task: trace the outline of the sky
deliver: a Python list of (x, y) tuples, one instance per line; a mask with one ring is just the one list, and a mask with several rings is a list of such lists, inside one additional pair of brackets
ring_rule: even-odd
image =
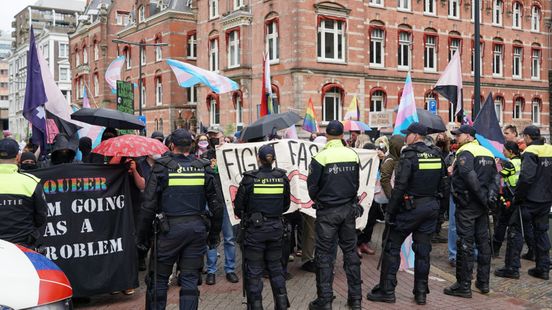
[(0, 13), (0, 30), (7, 31), (11, 34), (12, 31), (11, 24), (14, 19), (14, 16), (22, 10), (27, 6), (36, 2), (36, 0), (18, 0), (14, 1), (2, 1)]

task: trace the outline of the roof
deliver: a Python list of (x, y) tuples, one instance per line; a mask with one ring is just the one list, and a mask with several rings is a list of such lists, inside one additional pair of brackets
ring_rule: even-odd
[(91, 0), (86, 10), (85, 14), (90, 15), (96, 15), (99, 13), (99, 9), (101, 5), (103, 5), (108, 8), (111, 6), (112, 2), (112, 0)]
[(47, 8), (67, 10), (78, 11), (83, 11), (85, 7), (85, 1), (81, 0), (37, 0), (33, 6), (35, 6)]

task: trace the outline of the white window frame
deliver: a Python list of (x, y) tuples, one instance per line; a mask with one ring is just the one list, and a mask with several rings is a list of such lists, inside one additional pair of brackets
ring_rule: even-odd
[(99, 46), (97, 42), (95, 42), (94, 44), (93, 42), (94, 58), (95, 61), (99, 60)]
[(380, 7), (384, 7), (384, 0), (370, 0), (369, 2), (369, 6)]
[(162, 105), (163, 97), (163, 88), (162, 79), (159, 77), (158, 76), (155, 80), (156, 84), (156, 105), (158, 106)]
[(162, 51), (162, 47), (160, 46), (156, 46), (155, 49), (155, 57), (156, 61), (161, 61), (163, 58)]
[(453, 37), (452, 39), (451, 37), (450, 44), (448, 54), (448, 60), (450, 61), (456, 52), (460, 52), (461, 50), (462, 39), (461, 38)]
[(535, 49), (533, 48), (531, 52), (531, 79), (534, 80), (540, 80), (541, 62), (541, 60), (542, 54), (540, 49)]
[(93, 96), (97, 97), (98, 95), (99, 97), (99, 88), (100, 90), (99, 83), (99, 78), (98, 74), (94, 74), (93, 77), (94, 88), (94, 92)]
[(533, 5), (531, 9), (531, 31), (534, 32), (540, 32), (540, 19), (541, 10), (538, 6), (534, 5)]
[(406, 11), (410, 12), (412, 9), (411, 0), (397, 0), (397, 10), (400, 11)]
[[(385, 64), (384, 56), (385, 30), (379, 28), (375, 28), (371, 30), (370, 41), (370, 67), (384, 68)], [(381, 61), (377, 62), (378, 55), (380, 60)]]
[(69, 54), (69, 46), (67, 43), (59, 42), (59, 58), (68, 58)]
[(188, 37), (187, 44), (187, 58), (190, 59), (196, 59), (197, 57), (197, 34), (193, 34)]
[(456, 111), (453, 103), (449, 101), (449, 105), (448, 116), (449, 123), (455, 123), (456, 119)]
[(233, 0), (233, 9), (236, 10), (240, 9), (240, 8), (245, 6), (244, 1), (245, 0)]
[[(210, 110), (209, 108), (210, 124), (211, 126), (220, 124), (220, 108), (217, 116), (217, 103), (215, 99), (213, 97), (210, 101)], [(217, 123), (217, 119), (218, 117), (218, 121)]]
[(219, 67), (218, 46), (218, 40), (216, 39), (211, 39), (209, 45), (210, 45), (209, 56), (209, 70), (214, 72), (218, 72), (219, 71)]
[(503, 8), (504, 4), (503, 0), (493, 0), (493, 5), (492, 14), (493, 12), (492, 19), (492, 24), (495, 26), (502, 26), (503, 24)]
[[(531, 112), (531, 120), (534, 125), (540, 125), (541, 122), (540, 119), (541, 110), (540, 105), (540, 100), (536, 99), (533, 99), (532, 103)], [(536, 112), (535, 110), (536, 108)]]
[(117, 25), (122, 26), (127, 26), (129, 23), (130, 18), (130, 14), (128, 13), (116, 12), (116, 17), (115, 15), (116, 23)]
[[(324, 97), (323, 104), (323, 109), (322, 113), (323, 119), (324, 122), (328, 122), (335, 119), (336, 120), (340, 120), (341, 118), (341, 110), (342, 106), (341, 99), (341, 93), (339, 89), (337, 88), (332, 88), (330, 91), (326, 92)], [(334, 111), (333, 118), (327, 119), (326, 116), (326, 104), (327, 98), (332, 100), (333, 102), (329, 104), (333, 104)]]
[[(429, 72), (436, 72), (437, 70), (437, 35), (426, 35), (425, 39), (426, 39), (425, 45), (424, 48), (424, 71)], [(430, 60), (432, 60), (431, 64)]]
[[(475, 61), (475, 47), (472, 47), (471, 50), (471, 61), (470, 65), (471, 75), (474, 75)], [(481, 51), (480, 56), (480, 75), (482, 76), (484, 75), (483, 72), (484, 65), (483, 60), (483, 54)], [(484, 49), (484, 43), (480, 43), (480, 50), (483, 51)]]
[[(343, 63), (345, 62), (346, 46), (346, 34), (344, 30), (346, 26), (345, 22), (336, 20), (321, 20), (318, 26), (317, 54), (320, 49), (320, 55), (317, 55), (317, 60), (321, 62), (330, 62)], [(325, 49), (326, 43), (326, 33), (332, 34), (333, 40), (333, 45), (334, 57), (327, 57)], [(333, 22), (333, 28), (326, 27), (326, 22)], [(341, 42), (341, 51), (339, 49), (339, 45)], [(339, 52), (341, 52), (341, 58), (339, 56)], [(341, 29), (339, 29), (339, 25), (341, 25)], [(338, 39), (341, 35), (341, 40)]]
[(45, 43), (42, 47), (42, 53), (44, 58), (47, 59), (49, 58), (50, 51), (49, 46), (49, 42)]
[(83, 58), (83, 64), (87, 64), (89, 63), (88, 58), (88, 50), (87, 52), (88, 47), (86, 46), (83, 50), (83, 54), (82, 52)]
[(436, 14), (436, 4), (437, 6), (436, 0), (424, 0), (424, 15), (428, 15), (435, 16)]
[(214, 19), (219, 17), (219, 13), (218, 0), (208, 0), (209, 18), (210, 19)]
[(130, 48), (126, 50), (125, 55), (126, 68), (127, 70), (131, 69), (132, 65), (131, 67), (131, 55)]
[(266, 50), (269, 60), (271, 64), (279, 62), (279, 35), (278, 31), (277, 22), (274, 20), (266, 25)]
[[(475, 20), (475, 5), (472, 3), (477, 0), (471, 0), (471, 22), (474, 22)], [(479, 16), (480, 24), (482, 21), (482, 15), (483, 5), (482, 0), (479, 0), (480, 5), (479, 6), (480, 10), (479, 11)]]
[(521, 119), (523, 116), (523, 103), (521, 99), (522, 98), (517, 97), (514, 101), (513, 104), (512, 119)]
[(146, 105), (146, 94), (147, 96), (146, 86), (143, 80), (142, 82), (141, 97), (142, 101), (141, 103), (142, 107), (145, 107)]
[(457, 19), (461, 18), (460, 17), (460, 5), (459, 0), (449, 0), (448, 3), (448, 18)]
[(139, 10), (138, 15), (138, 22), (140, 23), (145, 21), (145, 6), (143, 5), (139, 7), (138, 12)]
[(187, 100), (189, 105), (197, 105), (197, 89), (195, 85), (187, 89)]
[(384, 112), (385, 110), (385, 93), (381, 90), (376, 90), (371, 94), (370, 99), (370, 112)]
[(512, 28), (515, 29), (521, 29), (523, 24), (522, 19), (522, 14), (523, 8), (521, 4), (522, 3), (515, 1), (517, 2), (513, 2), (512, 7)]
[[(70, 81), (71, 74), (70, 73), (70, 67), (65, 65), (59, 65), (59, 80), (62, 81)], [(62, 79), (62, 74), (60, 73), (64, 70), (66, 70), (67, 74), (64, 79), (63, 77)]]
[[(514, 78), (521, 79), (522, 77), (522, 68), (523, 60), (522, 62), (523, 56), (523, 48), (519, 46), (514, 46), (513, 49), (512, 70), (512, 77)], [(516, 64), (517, 66), (517, 71), (516, 68)]]
[(228, 45), (227, 49), (228, 63), (228, 67), (231, 68), (235, 68), (240, 66), (240, 38), (236, 29), (235, 31), (231, 31), (228, 36)]
[(503, 100), (500, 100), (499, 97), (498, 97), (494, 99), (493, 102), (495, 108), (495, 112), (496, 114), (500, 124), (504, 123), (503, 122)]
[(140, 62), (141, 60), (141, 65), (146, 65), (147, 63), (147, 59), (146, 50), (144, 47), (141, 54), (141, 57)]
[(241, 96), (237, 96), (235, 97), (236, 113), (236, 119), (235, 119), (237, 127), (238, 126), (242, 126), (243, 128), (243, 105), (242, 101)]
[[(409, 70), (411, 66), (412, 60), (411, 43), (412, 45), (412, 35), (410, 32), (402, 31), (400, 32), (399, 33), (399, 45), (397, 55), (397, 62), (398, 70)], [(403, 54), (405, 52), (407, 53), (406, 58), (407, 64), (405, 65), (402, 60), (404, 59)], [(401, 35), (407, 35), (408, 37), (408, 41), (403, 38), (401, 38)]]
[[(493, 76), (496, 77), (501, 77), (503, 76), (504, 62), (504, 45), (502, 44), (497, 44), (493, 46)], [(497, 67), (497, 60), (499, 64)]]

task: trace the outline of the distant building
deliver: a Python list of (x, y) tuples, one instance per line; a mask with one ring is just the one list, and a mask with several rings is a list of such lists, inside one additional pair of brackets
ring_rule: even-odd
[(9, 58), (9, 92), (8, 96), (9, 104), (9, 129), (17, 138), (25, 138), (28, 132), (28, 121), (23, 117), (22, 112), (26, 85), (27, 57), (31, 24), (34, 30), (38, 50), (43, 54), (60, 89), (69, 102), (71, 97), (71, 77), (69, 59), (69, 40), (67, 34), (75, 30), (78, 16), (84, 9), (85, 1), (69, 0), (39, 0), (33, 5), (28, 6), (14, 16), (12, 38), (12, 54)]
[(11, 45), (13, 40), (9, 32), (5, 31), (0, 31), (0, 130), (7, 130), (9, 127), (9, 109), (8, 92), (9, 94), (8, 85), (9, 80), (8, 73), (8, 58), (11, 54)]

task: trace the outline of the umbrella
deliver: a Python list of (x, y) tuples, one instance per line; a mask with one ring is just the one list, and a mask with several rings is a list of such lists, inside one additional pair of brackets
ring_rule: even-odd
[(116, 137), (104, 141), (91, 152), (107, 156), (115, 156), (138, 157), (156, 154), (162, 154), (168, 151), (168, 148), (162, 143), (159, 140), (137, 135), (124, 135)]
[(371, 131), (371, 130), (370, 126), (360, 121), (352, 120), (345, 120), (347, 121), (342, 121), (344, 128), (345, 131), (361, 131), (359, 132)]
[(431, 134), (436, 133), (443, 132), (447, 131), (446, 127), (443, 121), (440, 116), (433, 114), (429, 111), (425, 110), (426, 109), (417, 108), (417, 112), (418, 118), (420, 123), (424, 125), (428, 128), (428, 133)]
[(278, 130), (287, 128), (301, 120), (301, 116), (294, 112), (291, 111), (283, 113), (275, 114), (270, 114), (263, 117), (259, 119), (247, 127), (242, 131), (241, 138), (242, 140), (247, 141), (253, 139), (271, 135), (275, 133)]
[(94, 109), (90, 108), (83, 108), (71, 114), (71, 119), (77, 120), (89, 124), (120, 129), (143, 129), (146, 125), (141, 121), (139, 120), (137, 116), (116, 110), (103, 108)]

